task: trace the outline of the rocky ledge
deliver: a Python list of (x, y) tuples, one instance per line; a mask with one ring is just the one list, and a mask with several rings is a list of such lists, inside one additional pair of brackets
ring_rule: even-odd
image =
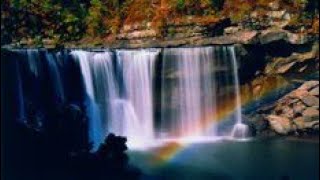
[(319, 81), (307, 81), (302, 86), (286, 95), (273, 104), (262, 108), (257, 111), (257, 113), (253, 114), (249, 119), (251, 125), (256, 132), (258, 136), (274, 135), (291, 136), (298, 136), (319, 135)]
[[(307, 34), (301, 34), (293, 33), (289, 31), (281, 29), (253, 30), (246, 29), (240, 30), (231, 34), (227, 32), (231, 31), (227, 27), (224, 34), (211, 37), (201, 35), (199, 36), (195, 34), (191, 35), (184, 35), (181, 37), (166, 38), (162, 39), (156, 38), (142, 38), (144, 37), (133, 39), (120, 39), (113, 41), (108, 41), (92, 43), (77, 42), (67, 43), (63, 44), (65, 48), (121, 48), (129, 49), (150, 48), (159, 48), (182, 47), (193, 47), (215, 45), (232, 45), (236, 44), (247, 45), (265, 45), (280, 41), (284, 42), (288, 44), (297, 45), (302, 45), (312, 43), (318, 40), (318, 36)], [(1, 46), (4, 48), (38, 47), (28, 44), (28, 42), (21, 42), (18, 44), (13, 44)], [(57, 47), (48, 40), (43, 46), (46, 48), (55, 48)], [(142, 32), (134, 32), (145, 36), (150, 33)], [(236, 27), (228, 27), (231, 28), (238, 28)]]

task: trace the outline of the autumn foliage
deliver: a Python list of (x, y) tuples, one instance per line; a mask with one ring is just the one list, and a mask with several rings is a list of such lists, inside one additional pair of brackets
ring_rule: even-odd
[(82, 39), (94, 39), (107, 40), (122, 32), (125, 26), (131, 26), (137, 24), (156, 30), (161, 35), (165, 26), (170, 23), (183, 23), (208, 24), (213, 23), (222, 18), (229, 18), (235, 23), (243, 21), (253, 11), (258, 11), (262, 16), (272, 8), (272, 3), (277, 4), (282, 9), (294, 14), (293, 20), (293, 24), (303, 24), (306, 19), (312, 19), (312, 29), (317, 29), (318, 25), (313, 20), (317, 18), (318, 10), (318, 1), (314, 0), (196, 0), (95, 0), (1, 0), (1, 44), (6, 44), (14, 42), (29, 41), (34, 44), (43, 44), (45, 40), (49, 40), (56, 44), (62, 44), (67, 42), (78, 41)]

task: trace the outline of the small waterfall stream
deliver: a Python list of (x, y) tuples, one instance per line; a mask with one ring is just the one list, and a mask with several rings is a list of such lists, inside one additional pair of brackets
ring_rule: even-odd
[[(25, 115), (28, 102), (37, 102), (37, 107), (41, 107), (41, 103), (45, 105), (42, 113), (46, 115), (47, 110), (60, 104), (77, 104), (85, 110), (88, 121), (88, 132), (89, 140), (94, 143), (95, 150), (109, 132), (128, 137), (129, 146), (144, 146), (158, 139), (199, 138), (203, 137), (210, 138), (232, 134), (232, 137), (245, 137), (247, 132), (247, 126), (242, 124), (241, 115), (241, 104), (240, 89), (237, 60), (234, 47), (217, 46), (217, 47), (185, 48), (130, 50), (118, 50), (112, 51), (105, 49), (98, 52), (79, 50), (72, 50), (64, 53), (35, 50), (26, 50), (27, 67), (25, 62), (16, 60), (16, 80), (20, 105), (20, 118)], [(227, 125), (221, 123), (220, 108), (233, 105), (235, 114), (230, 116)], [(41, 93), (30, 94), (30, 86), (36, 83)], [(13, 51), (14, 53), (24, 54), (24, 50)], [(43, 99), (38, 102), (37, 98)], [(23, 76), (32, 77), (28, 79)]]
[(247, 136), (248, 130), (248, 126), (244, 124), (243, 123), (242, 118), (242, 114), (240, 89), (240, 85), (238, 71), (238, 67), (236, 59), (236, 55), (235, 52), (234, 47), (230, 47), (231, 55), (232, 66), (234, 67), (233, 70), (233, 76), (235, 80), (234, 81), (236, 102), (236, 124), (235, 124), (231, 134), (231, 137), (240, 138), (246, 138)]

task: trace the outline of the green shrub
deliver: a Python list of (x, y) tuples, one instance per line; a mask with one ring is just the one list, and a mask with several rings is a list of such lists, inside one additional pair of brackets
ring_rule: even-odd
[(184, 11), (186, 7), (185, 0), (178, 0), (177, 2), (177, 6), (176, 7), (178, 11)]

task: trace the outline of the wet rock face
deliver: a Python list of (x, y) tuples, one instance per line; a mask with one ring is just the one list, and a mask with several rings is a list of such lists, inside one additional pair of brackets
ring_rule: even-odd
[[(255, 117), (260, 117), (260, 121), (267, 121), (270, 127), (263, 129), (264, 131), (271, 130), (275, 132), (280, 135), (287, 135), (294, 134), (298, 135), (313, 134), (319, 134), (319, 92), (315, 92), (319, 90), (319, 81), (307, 81), (302, 86), (288, 94), (276, 102), (272, 107), (266, 114), (260, 114)], [(260, 132), (261, 131), (260, 127), (256, 127), (257, 131), (260, 128)]]

